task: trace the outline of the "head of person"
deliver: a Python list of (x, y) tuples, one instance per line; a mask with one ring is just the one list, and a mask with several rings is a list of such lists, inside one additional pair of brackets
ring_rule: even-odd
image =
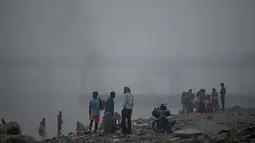
[(114, 99), (116, 94), (115, 93), (113, 90), (111, 93), (110, 91), (110, 96), (113, 100)]
[(124, 93), (131, 93), (131, 89), (128, 87), (124, 87)]
[(219, 84), (222, 86), (220, 87), (224, 87), (224, 83)]
[(2, 120), (2, 124), (5, 124), (5, 120), (3, 118)]
[(211, 91), (216, 92), (216, 89), (214, 88), (211, 89), (213, 90)]
[(60, 116), (62, 113), (62, 111), (59, 111)]
[(124, 93), (127, 93), (128, 89), (128, 87), (124, 87)]
[(131, 93), (131, 90), (128, 86), (128, 93)]
[(96, 99), (97, 99), (98, 95), (98, 92), (96, 91), (95, 90), (92, 94), (93, 98)]
[(46, 120), (47, 119), (43, 118), (42, 121), (45, 122)]
[(190, 90), (187, 92), (192, 93), (192, 89), (188, 89)]

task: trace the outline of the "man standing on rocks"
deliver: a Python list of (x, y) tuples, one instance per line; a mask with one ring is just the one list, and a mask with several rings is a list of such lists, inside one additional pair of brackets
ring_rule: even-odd
[(95, 122), (95, 126), (94, 133), (96, 133), (97, 132), (98, 124), (100, 120), (100, 102), (97, 97), (98, 97), (98, 93), (99, 92), (95, 91), (93, 93), (93, 98), (94, 99), (90, 100), (89, 105), (89, 111), (90, 125), (89, 132), (91, 132), (92, 127), (94, 120)]
[(222, 110), (226, 109), (225, 108), (225, 101), (226, 89), (224, 85), (224, 83), (219, 84), (221, 85), (221, 92), (220, 90), (221, 100)]
[[(125, 134), (131, 134), (132, 132), (131, 125), (131, 121), (132, 111), (134, 103), (134, 97), (131, 93), (131, 91), (129, 87), (124, 87), (124, 95), (125, 101), (123, 105), (122, 114), (122, 133)], [(126, 121), (127, 119), (128, 127), (126, 127), (126, 126)]]
[(182, 111), (182, 115), (185, 107), (184, 106), (184, 99), (187, 93), (185, 92), (183, 92), (181, 98)]
[(63, 121), (62, 118), (62, 111), (59, 111), (58, 117), (58, 121), (57, 132), (58, 137), (60, 137), (62, 128)]
[(183, 115), (185, 115), (185, 116), (189, 114), (189, 97), (188, 93), (185, 93), (183, 99)]
[(189, 100), (188, 98), (189, 101), (188, 102), (188, 113), (189, 113), (193, 112), (192, 103), (192, 95), (193, 97), (192, 89), (189, 89), (188, 94), (187, 92), (188, 96)]
[(114, 132), (114, 127), (115, 129), (114, 122), (114, 104), (115, 92), (112, 91), (110, 94), (110, 95), (105, 103), (105, 111), (103, 121), (102, 123), (104, 128), (104, 134), (109, 134), (110, 132), (110, 134)]
[(110, 98), (109, 96), (105, 104), (105, 116), (108, 111), (111, 115), (112, 116), (114, 116), (114, 103), (115, 93), (113, 90), (110, 94)]

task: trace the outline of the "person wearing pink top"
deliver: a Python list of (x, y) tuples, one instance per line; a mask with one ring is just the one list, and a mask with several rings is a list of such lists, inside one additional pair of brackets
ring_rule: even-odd
[(213, 106), (215, 111), (219, 109), (218, 96), (218, 91), (217, 93), (215, 88), (213, 88), (212, 91), (210, 100)]

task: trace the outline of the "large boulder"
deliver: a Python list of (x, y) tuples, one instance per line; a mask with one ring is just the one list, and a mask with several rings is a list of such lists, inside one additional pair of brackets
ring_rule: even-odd
[(17, 135), (21, 134), (21, 132), (20, 125), (16, 122), (9, 122), (5, 124), (6, 133), (10, 135)]

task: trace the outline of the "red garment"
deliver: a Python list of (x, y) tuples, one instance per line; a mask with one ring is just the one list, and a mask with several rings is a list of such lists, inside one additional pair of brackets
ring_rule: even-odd
[(216, 92), (212, 92), (211, 96), (211, 100), (210, 100), (214, 107), (217, 106), (218, 106), (218, 93)]
[(40, 123), (40, 127), (41, 126), (45, 128), (46, 124), (45, 121), (41, 121)]

